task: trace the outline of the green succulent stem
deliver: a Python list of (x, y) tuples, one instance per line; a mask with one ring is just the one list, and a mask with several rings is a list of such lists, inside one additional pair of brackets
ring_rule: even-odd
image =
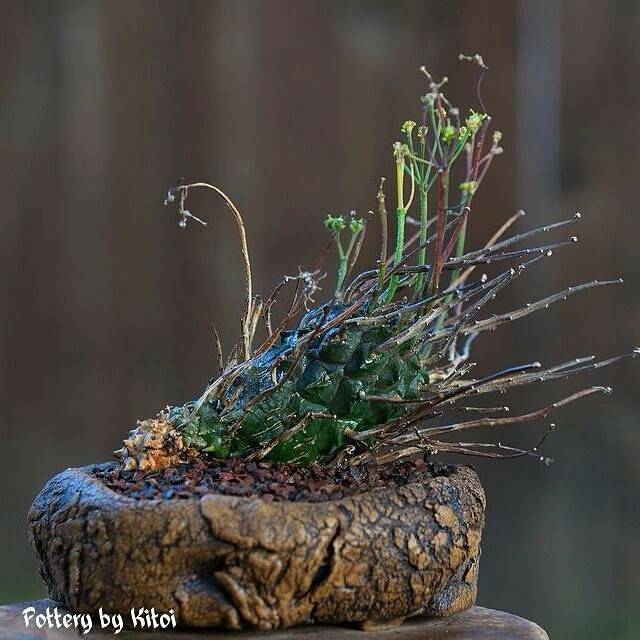
[(383, 187), (385, 179), (382, 177), (377, 195), (378, 209), (378, 214), (380, 219), (381, 229), (381, 240), (380, 257), (378, 263), (378, 292), (382, 292), (384, 285), (384, 281), (386, 269), (387, 255), (388, 227), (387, 214), (385, 204), (385, 197)]
[[(406, 217), (406, 209), (402, 207), (398, 207), (396, 211), (397, 224), (396, 245), (394, 255), (394, 266), (397, 266), (401, 261), (403, 256), (405, 223)], [(391, 277), (394, 278), (397, 286), (398, 275)]]
[[(419, 205), (420, 225), (419, 242), (420, 248), (418, 254), (418, 266), (425, 266), (426, 262), (427, 249), (426, 245), (427, 235), (428, 211), (428, 203), (426, 185), (421, 185), (419, 189)], [(415, 290), (416, 296), (420, 296), (424, 289), (425, 283), (425, 272), (420, 272), (417, 277), (415, 285)]]
[[(433, 163), (428, 161), (426, 157), (427, 153), (427, 137), (428, 131), (425, 126), (420, 137), (419, 152), (419, 161), (424, 163), (424, 170), (421, 176), (421, 181), (419, 193), (419, 204), (420, 226), (419, 240), (418, 265), (422, 267), (426, 265), (427, 252), (427, 248), (426, 244), (428, 235), (428, 193), (435, 180), (436, 175), (432, 178)], [(426, 274), (423, 272), (418, 274), (415, 286), (415, 295), (417, 299), (423, 294), (426, 284)], [(432, 148), (430, 148), (430, 156), (433, 158), (437, 148), (437, 141), (434, 140)]]
[[(404, 185), (405, 155), (398, 150), (396, 160), (396, 179), (397, 199), (398, 205), (396, 211), (396, 219), (397, 223), (396, 236), (396, 242), (393, 260), (393, 267), (398, 266), (402, 260), (404, 247), (404, 234), (407, 209), (405, 208), (404, 195)], [(397, 289), (399, 278), (397, 274), (391, 276), (389, 285), (383, 297), (383, 302), (387, 303), (391, 301)]]
[(357, 239), (363, 230), (364, 226), (363, 220), (356, 218), (353, 213), (349, 225), (349, 229), (351, 233), (349, 243), (345, 252), (340, 236), (341, 229), (337, 230), (334, 235), (338, 258), (338, 264), (336, 288), (334, 294), (335, 298), (340, 299), (343, 293), (343, 288), (346, 277), (348, 275)]
[[(405, 223), (406, 219), (406, 210), (402, 207), (398, 207), (396, 211), (397, 228), (396, 239), (396, 245), (394, 253), (393, 266), (397, 266), (401, 261), (403, 256)], [(391, 301), (396, 292), (399, 280), (399, 276), (394, 274), (391, 277), (389, 285), (384, 295), (383, 300), (385, 304)]]
[[(345, 253), (338, 233), (336, 233), (335, 239), (338, 256), (338, 265), (336, 286), (335, 293), (335, 297), (337, 298), (341, 297), (343, 284), (346, 276), (348, 265), (348, 259), (349, 251)], [(351, 248), (352, 243), (351, 241), (350, 246)], [(352, 236), (352, 242), (354, 237)]]
[[(351, 266), (350, 261), (356, 247), (356, 240), (364, 228), (364, 221), (356, 217), (354, 212), (352, 212), (348, 225), (351, 235), (347, 249), (345, 252), (341, 239), (341, 233), (347, 226), (343, 216), (334, 216), (329, 214), (325, 220), (325, 227), (333, 232), (333, 238), (336, 246), (338, 257), (338, 266), (336, 286), (334, 296), (341, 299), (344, 282)], [(359, 246), (353, 258), (353, 263), (357, 258), (359, 251)]]
[(451, 156), (451, 164), (455, 161), (465, 147), (470, 136), (469, 130), (465, 127), (458, 139), (455, 146)]
[(397, 199), (398, 205), (397, 210), (404, 209), (404, 181), (405, 159), (404, 155), (400, 152), (398, 152), (398, 157), (396, 160), (396, 179)]
[(431, 128), (434, 135), (434, 141), (436, 148), (440, 149), (440, 145), (439, 141), (441, 129), (441, 122), (436, 123), (435, 111), (435, 107), (434, 100), (432, 99), (428, 101), (428, 116)]

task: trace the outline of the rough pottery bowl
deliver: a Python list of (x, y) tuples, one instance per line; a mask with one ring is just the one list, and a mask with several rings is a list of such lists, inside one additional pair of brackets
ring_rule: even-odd
[(73, 611), (91, 613), (100, 608), (127, 616), (132, 607), (155, 607), (156, 611), (174, 610), (179, 624), (191, 626), (278, 628), (303, 623), (381, 622), (421, 614), (445, 617), (475, 604), (481, 533), (484, 525), (485, 495), (474, 469), (466, 466), (449, 466), (424, 481), (362, 492), (343, 499), (320, 502), (268, 502), (261, 499), (213, 494), (181, 500), (136, 500), (112, 491), (92, 475), (93, 467), (67, 470), (50, 479), (34, 502), (29, 513), (30, 531), (50, 597)]

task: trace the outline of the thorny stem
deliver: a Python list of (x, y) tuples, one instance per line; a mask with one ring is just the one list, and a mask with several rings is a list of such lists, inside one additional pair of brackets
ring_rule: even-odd
[(418, 434), (429, 436), (438, 435), (463, 430), (484, 427), (496, 427), (532, 421), (545, 417), (552, 411), (562, 407), (586, 396), (596, 393), (610, 393), (610, 388), (599, 386), (594, 386), (579, 391), (570, 395), (543, 408), (529, 413), (514, 416), (497, 418), (483, 417), (475, 420), (437, 427), (418, 429)]
[[(515, 214), (508, 219), (493, 235), (485, 245), (483, 250), (487, 250), (493, 247), (497, 241), (498, 241), (517, 219), (527, 214), (522, 210), (518, 210)], [(476, 266), (470, 266), (459, 276), (452, 280), (451, 284), (451, 288), (457, 287), (463, 284), (468, 278), (471, 273), (475, 270)], [(460, 272), (457, 269), (455, 273)]]

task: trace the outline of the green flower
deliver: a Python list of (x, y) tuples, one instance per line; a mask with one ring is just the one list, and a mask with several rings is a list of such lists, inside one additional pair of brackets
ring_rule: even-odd
[(359, 233), (363, 229), (364, 225), (364, 220), (356, 217), (352, 216), (350, 220), (349, 227), (351, 232), (355, 234)]
[(433, 105), (437, 96), (437, 93), (430, 92), (420, 97), (420, 101), (429, 108), (429, 107)]
[(327, 229), (334, 231), (341, 231), (346, 228), (345, 221), (343, 216), (333, 216), (329, 214), (324, 222)]
[(470, 109), (470, 115), (466, 120), (466, 124), (469, 130), (472, 134), (477, 132), (485, 118), (487, 117), (486, 114), (481, 114), (474, 111)]
[(451, 125), (446, 125), (442, 130), (441, 134), (442, 140), (446, 143), (448, 143), (455, 139), (457, 135), (456, 128)]
[(405, 121), (401, 128), (401, 132), (407, 134), (411, 134), (412, 131), (416, 124), (414, 121), (408, 120), (406, 121)]
[(397, 141), (393, 145), (393, 151), (396, 162), (399, 162), (405, 158), (405, 156), (409, 154), (409, 149), (407, 145)]
[(460, 190), (471, 195), (473, 195), (477, 189), (478, 185), (476, 181), (469, 181), (467, 182), (462, 182), (459, 186)]

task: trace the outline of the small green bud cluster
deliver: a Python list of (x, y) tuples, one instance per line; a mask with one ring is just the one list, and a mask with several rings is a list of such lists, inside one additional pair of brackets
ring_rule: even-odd
[[(348, 265), (356, 245), (356, 240), (358, 236), (364, 229), (364, 220), (357, 217), (352, 210), (347, 223), (342, 215), (335, 216), (330, 214), (326, 217), (324, 223), (326, 228), (334, 233), (334, 239), (338, 255), (338, 259), (339, 263), (338, 267), (337, 282), (335, 295), (338, 297), (342, 294), (342, 288), (347, 271)], [(347, 225), (351, 234), (350, 240), (345, 250), (341, 238), (341, 232), (346, 229)]]
[(441, 137), (444, 142), (448, 143), (454, 140), (457, 136), (457, 130), (453, 125), (449, 124), (444, 126), (441, 133)]
[(396, 162), (402, 161), (406, 156), (410, 154), (408, 146), (398, 141), (393, 144), (393, 151)]
[(470, 114), (466, 121), (466, 125), (468, 129), (471, 134), (475, 134), (479, 130), (484, 120), (489, 116), (486, 114), (482, 114), (470, 109)]
[(420, 102), (428, 108), (433, 108), (435, 104), (438, 94), (437, 92), (430, 92), (420, 97)]
[(412, 130), (415, 128), (416, 124), (413, 120), (408, 120), (403, 123), (403, 124), (401, 128), (401, 132), (407, 134), (411, 134)]
[(364, 219), (358, 218), (352, 213), (350, 219), (349, 226), (350, 230), (353, 234), (357, 234), (363, 230), (364, 226)]
[[(346, 223), (343, 215), (334, 216), (329, 214), (324, 221), (326, 228), (333, 231), (343, 231), (346, 227)], [(355, 212), (351, 212), (349, 220), (349, 228), (352, 233), (357, 234), (364, 228), (364, 220), (355, 216)]]
[(324, 222), (326, 228), (332, 231), (341, 231), (345, 229), (345, 221), (342, 215), (337, 216), (333, 216), (330, 214), (328, 214)]
[(473, 181), (462, 182), (459, 186), (460, 190), (467, 194), (472, 195), (476, 192), (478, 186), (477, 182), (472, 180)]

